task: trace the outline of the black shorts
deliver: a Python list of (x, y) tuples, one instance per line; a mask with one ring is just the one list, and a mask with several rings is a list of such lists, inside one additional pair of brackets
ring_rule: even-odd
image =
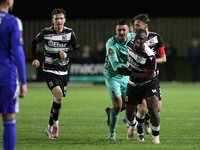
[(161, 91), (159, 83), (157, 84), (156, 85), (156, 90), (158, 91), (157, 96), (159, 101), (161, 101)]
[(142, 104), (142, 100), (155, 95), (155, 96), (159, 97), (158, 96), (159, 91), (157, 90), (157, 86), (156, 84), (148, 83), (147, 84), (140, 86), (135, 86), (135, 87), (129, 84), (128, 85), (126, 95), (125, 103), (128, 105), (135, 105)]
[(68, 80), (68, 79), (67, 75), (58, 75), (46, 72), (43, 72), (44, 78), (47, 84), (47, 85), (52, 92), (52, 89), (57, 86), (60, 86), (61, 89), (63, 94), (63, 97), (65, 97), (67, 88)]

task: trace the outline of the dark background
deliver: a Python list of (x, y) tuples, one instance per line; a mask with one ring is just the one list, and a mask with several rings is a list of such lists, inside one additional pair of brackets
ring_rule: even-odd
[(199, 3), (197, 0), (184, 1), (168, 0), (142, 0), (138, 1), (134, 0), (106, 0), (108, 1), (102, 0), (15, 0), (14, 9), (12, 13), (13, 14), (24, 20), (30, 20), (51, 19), (51, 12), (56, 8), (64, 8), (67, 14), (67, 18), (72, 19), (83, 19), (106, 18), (113, 18), (132, 17), (140, 13), (145, 13), (149, 14), (149, 17), (195, 17), (200, 16)]

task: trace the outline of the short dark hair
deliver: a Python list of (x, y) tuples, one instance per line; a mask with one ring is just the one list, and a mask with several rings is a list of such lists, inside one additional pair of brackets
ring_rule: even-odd
[(7, 0), (0, 0), (0, 5), (5, 4), (6, 4)]
[(147, 33), (146, 30), (142, 29), (136, 29), (135, 33), (144, 33), (147, 37)]
[(119, 20), (117, 23), (117, 25), (127, 25), (129, 28), (129, 23), (127, 21), (123, 20)]
[(64, 9), (60, 8), (57, 8), (53, 10), (51, 14), (52, 19), (54, 15), (58, 14), (63, 13), (63, 14), (66, 19), (66, 13)]
[(131, 20), (131, 22), (132, 26), (136, 20), (139, 20), (149, 25), (150, 22), (150, 18), (149, 20), (148, 14), (140, 14), (136, 16)]

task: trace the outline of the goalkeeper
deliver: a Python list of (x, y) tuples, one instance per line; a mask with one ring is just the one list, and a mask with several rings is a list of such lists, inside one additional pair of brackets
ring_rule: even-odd
[(112, 108), (108, 107), (107, 106), (106, 110), (108, 117), (107, 123), (110, 128), (110, 133), (108, 139), (111, 140), (116, 140), (116, 137), (115, 130), (117, 126), (119, 115), (120, 112), (125, 109), (124, 106), (125, 97), (129, 78), (128, 76), (120, 75), (116, 72), (118, 67), (126, 66), (127, 60), (128, 62), (127, 55), (127, 44), (130, 40), (135, 34), (133, 33), (129, 33), (130, 31), (128, 22), (124, 21), (125, 20), (121, 20), (117, 22), (116, 31), (116, 35), (112, 37), (107, 41), (106, 46), (106, 57), (104, 67), (104, 71), (103, 71), (105, 83), (107, 87), (113, 106)]

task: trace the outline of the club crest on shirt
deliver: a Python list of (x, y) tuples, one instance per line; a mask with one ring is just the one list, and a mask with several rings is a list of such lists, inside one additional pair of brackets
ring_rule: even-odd
[(115, 54), (114, 53), (112, 49), (109, 49), (109, 55)]
[(62, 35), (62, 40), (67, 40), (67, 35)]

